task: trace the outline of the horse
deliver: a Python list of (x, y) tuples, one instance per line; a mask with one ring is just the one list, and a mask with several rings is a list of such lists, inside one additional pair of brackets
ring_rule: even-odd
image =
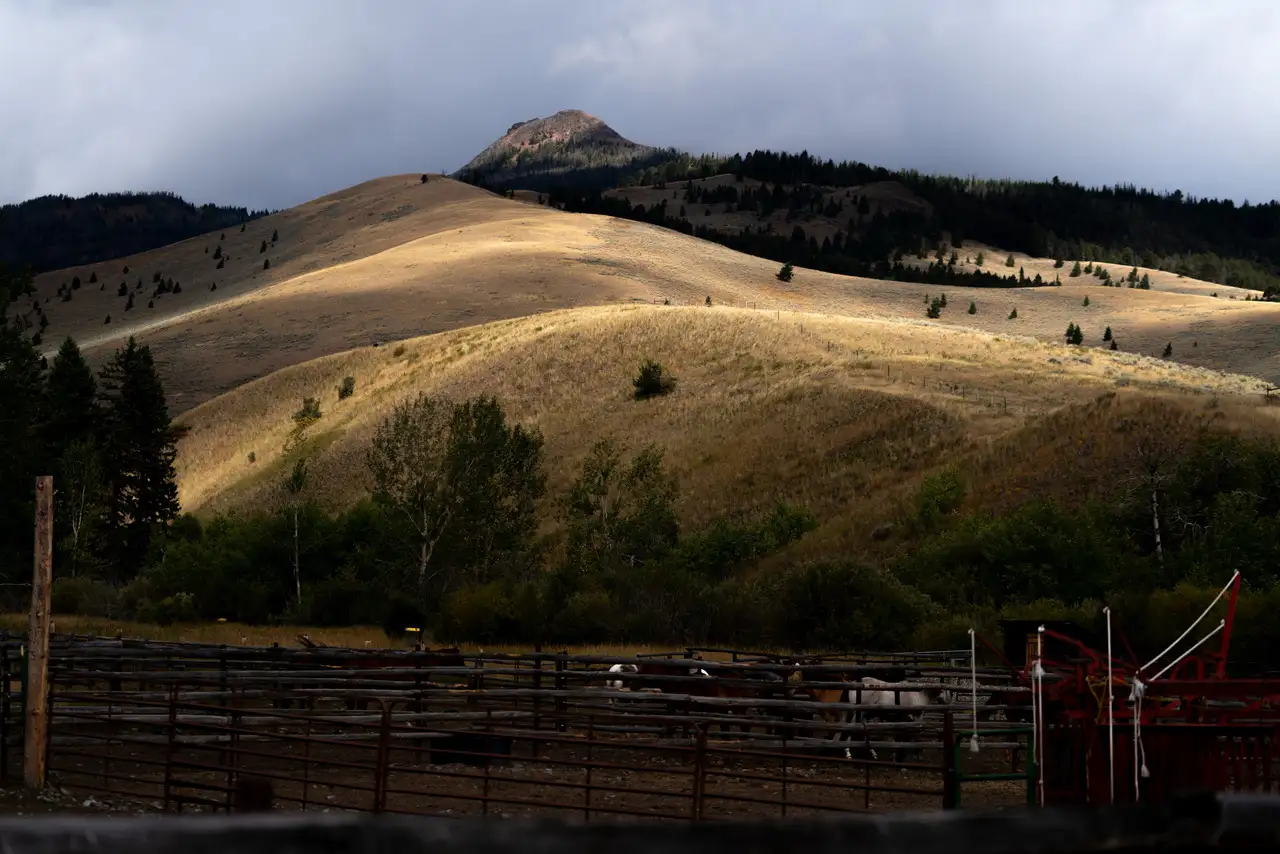
[[(901, 690), (888, 690), (894, 683), (865, 675), (860, 681), (871, 689), (857, 688), (850, 689), (851, 702), (872, 706), (871, 710), (862, 710), (863, 721), (900, 722), (919, 722), (923, 720), (926, 709), (934, 704), (951, 705), (951, 690), (943, 685), (923, 689)], [(900, 748), (896, 751), (898, 761), (902, 761), (906, 748)]]

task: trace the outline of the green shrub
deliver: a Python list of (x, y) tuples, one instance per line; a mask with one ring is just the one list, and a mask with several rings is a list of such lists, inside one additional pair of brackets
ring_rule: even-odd
[(355, 379), (351, 376), (345, 376), (337, 391), (339, 401), (350, 397), (354, 394), (355, 384)]
[(107, 618), (120, 616), (119, 590), (106, 583), (92, 578), (82, 577), (55, 578), (51, 594), (51, 612), (56, 615), (76, 615)]
[(676, 378), (665, 372), (662, 365), (649, 358), (641, 367), (639, 374), (633, 379), (634, 397), (637, 401), (667, 394), (674, 390), (676, 383)]
[(964, 476), (958, 469), (949, 467), (925, 476), (916, 499), (916, 520), (924, 529), (930, 529), (936, 526), (943, 517), (951, 513), (961, 505), (967, 492), (967, 487)]
[(137, 616), (139, 621), (165, 626), (174, 624), (195, 622), (199, 617), (192, 594), (183, 591), (156, 601), (149, 601), (139, 607)]
[(308, 397), (303, 400), (302, 405), (299, 410), (294, 413), (293, 420), (298, 423), (317, 420), (322, 417), (320, 406), (317, 398), (312, 397)]
[(918, 627), (933, 615), (934, 610), (926, 597), (897, 581), (890, 575), (871, 568), (848, 562), (817, 562), (786, 571), (773, 609), (771, 635), (791, 649), (816, 650), (845, 650), (875, 648), (907, 649)]

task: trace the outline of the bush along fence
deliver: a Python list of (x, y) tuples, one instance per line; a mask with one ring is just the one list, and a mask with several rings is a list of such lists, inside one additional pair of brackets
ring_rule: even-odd
[[(840, 656), (791, 661), (732, 651), (716, 651), (717, 661), (690, 650), (633, 658), (536, 652), (506, 655), (462, 655), (455, 650), (419, 651), (253, 648), (55, 636), (50, 644), (47, 773), (60, 787), (109, 795), (170, 811), (245, 809), (254, 790), (268, 790), (276, 807), (443, 815), (572, 816), (591, 821), (623, 816), (681, 820), (814, 816), (851, 811), (955, 807), (960, 801), (975, 806), (1025, 802), (1031, 770), (1023, 761), (1029, 740), (1022, 729), (972, 720), (970, 668), (934, 654)], [(22, 638), (0, 639), (4, 710), (21, 706)], [(22, 749), (21, 713), (0, 716), (9, 764)], [(977, 672), (982, 698), (1013, 690), (1002, 673)], [(947, 687), (965, 695), (912, 710), (910, 697), (944, 698)], [(869, 674), (890, 683), (873, 691), (860, 680)], [(975, 726), (982, 752), (967, 752)]]

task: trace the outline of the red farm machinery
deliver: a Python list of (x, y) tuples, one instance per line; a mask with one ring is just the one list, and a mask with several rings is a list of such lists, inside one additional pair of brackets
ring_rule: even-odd
[[(1007, 720), (1031, 724), (1038, 801), (1045, 805), (1103, 805), (1111, 803), (1159, 802), (1186, 791), (1271, 791), (1280, 761), (1280, 679), (1228, 678), (1226, 666), (1241, 578), (1238, 571), (1194, 623), (1156, 657), (1142, 664), (1120, 632), (1113, 632), (1109, 610), (1105, 643), (1099, 643), (1072, 624), (1052, 621), (1006, 621), (1004, 651), (981, 639), (1016, 675), (1017, 690), (992, 693), (988, 704), (1003, 709)], [(1227, 614), (1214, 626), (1204, 621), (1225, 596)]]

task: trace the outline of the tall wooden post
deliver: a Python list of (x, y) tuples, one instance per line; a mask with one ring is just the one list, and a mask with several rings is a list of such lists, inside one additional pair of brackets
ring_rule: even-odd
[(28, 788), (42, 789), (46, 781), (46, 748), (48, 733), (48, 661), (52, 575), (53, 481), (51, 476), (40, 476), (36, 482), (35, 555), (28, 639), (28, 665), (27, 694), (24, 698), (25, 715), (24, 782)]

